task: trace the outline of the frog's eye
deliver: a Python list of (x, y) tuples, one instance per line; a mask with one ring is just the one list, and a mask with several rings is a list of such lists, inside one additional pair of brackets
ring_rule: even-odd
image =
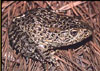
[(76, 36), (78, 32), (77, 30), (71, 30), (70, 33), (72, 36)]

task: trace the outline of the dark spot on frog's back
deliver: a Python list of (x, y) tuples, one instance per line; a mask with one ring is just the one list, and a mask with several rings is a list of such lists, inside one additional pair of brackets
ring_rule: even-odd
[(34, 19), (32, 19), (31, 22), (34, 23)]
[(32, 32), (36, 34), (36, 30), (32, 30), (34, 31)]
[(40, 33), (41, 37), (43, 34), (44, 33)]
[(54, 25), (55, 28), (59, 28), (58, 27), (57, 23), (56, 25)]
[(15, 21), (20, 22), (21, 20), (17, 18), (16, 20), (15, 18)]
[(41, 21), (40, 17), (37, 17), (37, 21)]
[(41, 13), (45, 12), (47, 10), (41, 10)]
[(38, 30), (41, 31), (41, 28), (39, 26)]

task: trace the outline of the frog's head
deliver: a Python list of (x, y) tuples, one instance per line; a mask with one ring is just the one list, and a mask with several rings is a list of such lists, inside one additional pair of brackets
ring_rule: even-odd
[(86, 39), (92, 35), (92, 29), (88, 24), (78, 20), (79, 21), (73, 22), (75, 23), (71, 22), (69, 23), (69, 27), (66, 27), (69, 29), (66, 29), (64, 33), (61, 34), (64, 34), (64, 37), (67, 37), (63, 40), (67, 42), (64, 42), (64, 44), (71, 45), (82, 41)]

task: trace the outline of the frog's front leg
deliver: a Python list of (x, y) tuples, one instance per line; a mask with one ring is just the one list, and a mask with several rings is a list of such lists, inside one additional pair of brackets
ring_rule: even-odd
[(45, 61), (42, 62), (45, 68), (46, 68), (46, 63), (50, 64), (49, 65), (49, 69), (51, 66), (55, 66), (56, 64), (56, 59), (54, 55), (55, 53), (55, 51), (50, 49), (50, 47), (49, 47), (45, 45), (46, 46), (42, 45), (39, 45), (37, 48), (37, 50), (40, 55), (43, 59)]
[(47, 45), (38, 45), (37, 49), (39, 54), (43, 57), (43, 59), (47, 61), (48, 62), (52, 62), (52, 60), (54, 57), (53, 56), (55, 52), (55, 51), (50, 49)]

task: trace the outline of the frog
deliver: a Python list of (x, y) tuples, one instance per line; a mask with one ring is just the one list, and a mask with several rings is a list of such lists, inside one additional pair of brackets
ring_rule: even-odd
[[(58, 14), (52, 10), (44, 8), (36, 8), (31, 10), (30, 10), (16, 17), (12, 20), (11, 24), (8, 29), (8, 31), (9, 43), (12, 48), (13, 49), (17, 51), (17, 52), (22, 54), (22, 56), (35, 60), (39, 61), (44, 64), (47, 63), (56, 64), (56, 60), (57, 60), (54, 55), (56, 51), (53, 49), (61, 48), (62, 46), (66, 46), (73, 45), (86, 39), (92, 35), (92, 28), (86, 23), (74, 17), (69, 16), (65, 15), (62, 15)], [(43, 70), (46, 71), (46, 70), (47, 69)]]

